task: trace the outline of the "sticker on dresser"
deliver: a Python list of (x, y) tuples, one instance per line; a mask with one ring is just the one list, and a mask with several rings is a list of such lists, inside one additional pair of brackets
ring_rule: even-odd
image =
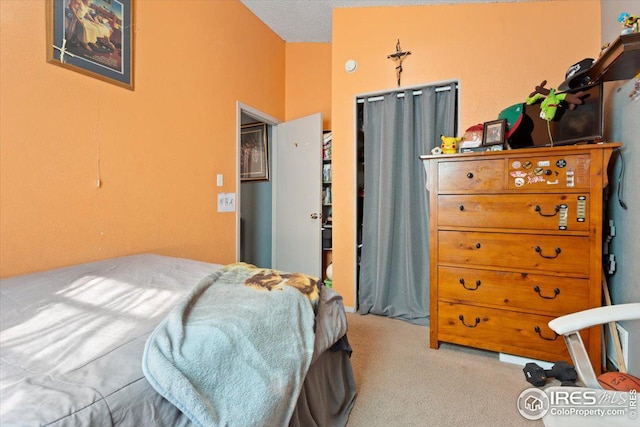
[(509, 183), (509, 188), (522, 189), (526, 189), (547, 186), (551, 186), (570, 189), (575, 188), (588, 188), (589, 184), (589, 172), (590, 159), (588, 155), (582, 155), (564, 156), (552, 156), (544, 158), (517, 159), (509, 161), (509, 176), (512, 178)]

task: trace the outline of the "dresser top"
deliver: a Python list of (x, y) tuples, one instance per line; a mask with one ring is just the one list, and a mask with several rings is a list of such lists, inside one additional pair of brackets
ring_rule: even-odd
[(468, 158), (504, 156), (525, 155), (532, 155), (530, 154), (541, 155), (568, 154), (576, 154), (590, 150), (607, 149), (614, 149), (623, 145), (619, 142), (609, 142), (605, 143), (581, 144), (549, 147), (540, 147), (495, 151), (469, 152), (446, 155), (442, 154), (438, 155), (419, 155), (420, 160), (439, 159), (459, 159)]

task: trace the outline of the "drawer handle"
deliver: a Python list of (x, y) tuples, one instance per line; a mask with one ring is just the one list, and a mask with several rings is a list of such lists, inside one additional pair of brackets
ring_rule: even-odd
[(542, 295), (540, 290), (539, 286), (535, 285), (533, 289), (541, 298), (546, 299), (555, 299), (560, 292), (561, 291), (557, 288), (554, 289), (554, 295), (552, 296), (546, 296)]
[(539, 326), (535, 326), (534, 330), (539, 336), (541, 338), (548, 341), (556, 341), (559, 335), (558, 334), (554, 332), (555, 336), (552, 338), (548, 338), (544, 337), (541, 333), (541, 330)]
[(476, 249), (480, 249), (481, 248), (481, 244), (479, 242), (475, 244)]
[(475, 328), (480, 322), (480, 318), (478, 317), (475, 318), (475, 323), (474, 325), (470, 325), (466, 324), (464, 320), (464, 316), (461, 314), (460, 316), (459, 314), (459, 319), (465, 327), (471, 328)]
[(464, 205), (460, 205), (459, 208), (460, 211), (464, 211), (465, 207), (464, 209)]
[(481, 281), (480, 280), (476, 280), (475, 284), (476, 284), (475, 288), (470, 287), (466, 287), (464, 278), (460, 278), (459, 281), (462, 286), (467, 290), (473, 291), (479, 289), (477, 288), (481, 285)]
[(535, 211), (539, 213), (540, 216), (547, 217), (552, 217), (556, 215), (557, 215), (560, 210), (560, 206), (558, 205), (555, 206), (555, 209), (553, 213), (551, 214), (545, 214), (541, 212), (542, 208), (538, 205), (537, 204), (534, 208)]
[(551, 256), (545, 255), (542, 253), (542, 249), (538, 246), (537, 247), (536, 245), (535, 250), (541, 257), (548, 259), (556, 259), (561, 252), (561, 248), (560, 247), (556, 247), (554, 251), (555, 251), (555, 255)]
[(466, 178), (472, 179), (474, 177), (473, 173), (469, 172), (468, 172), (466, 176), (468, 177)]

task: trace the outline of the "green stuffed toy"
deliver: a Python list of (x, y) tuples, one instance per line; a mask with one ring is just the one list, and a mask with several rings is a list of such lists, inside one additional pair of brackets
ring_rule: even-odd
[(563, 93), (557, 94), (554, 88), (548, 89), (544, 87), (548, 81), (544, 80), (540, 85), (535, 87), (535, 91), (530, 94), (526, 101), (526, 105), (531, 105), (543, 98), (540, 108), (540, 117), (547, 121), (552, 121), (556, 114), (558, 108), (562, 106), (561, 104), (563, 100), (569, 104), (569, 109), (572, 110), (578, 105), (582, 104), (584, 102), (580, 97), (585, 93), (581, 91), (574, 94), (568, 93)]

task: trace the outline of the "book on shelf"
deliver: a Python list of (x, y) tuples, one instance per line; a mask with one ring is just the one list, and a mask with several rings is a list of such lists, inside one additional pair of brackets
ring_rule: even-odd
[(330, 183), (332, 179), (332, 177), (331, 164), (327, 164), (323, 165), (323, 182), (326, 183)]
[(332, 132), (328, 132), (323, 135), (323, 160), (330, 160), (331, 158), (332, 146)]
[(324, 187), (322, 191), (323, 195), (323, 204), (326, 205), (331, 205), (332, 203), (332, 194), (331, 187), (326, 187), (325, 189)]

